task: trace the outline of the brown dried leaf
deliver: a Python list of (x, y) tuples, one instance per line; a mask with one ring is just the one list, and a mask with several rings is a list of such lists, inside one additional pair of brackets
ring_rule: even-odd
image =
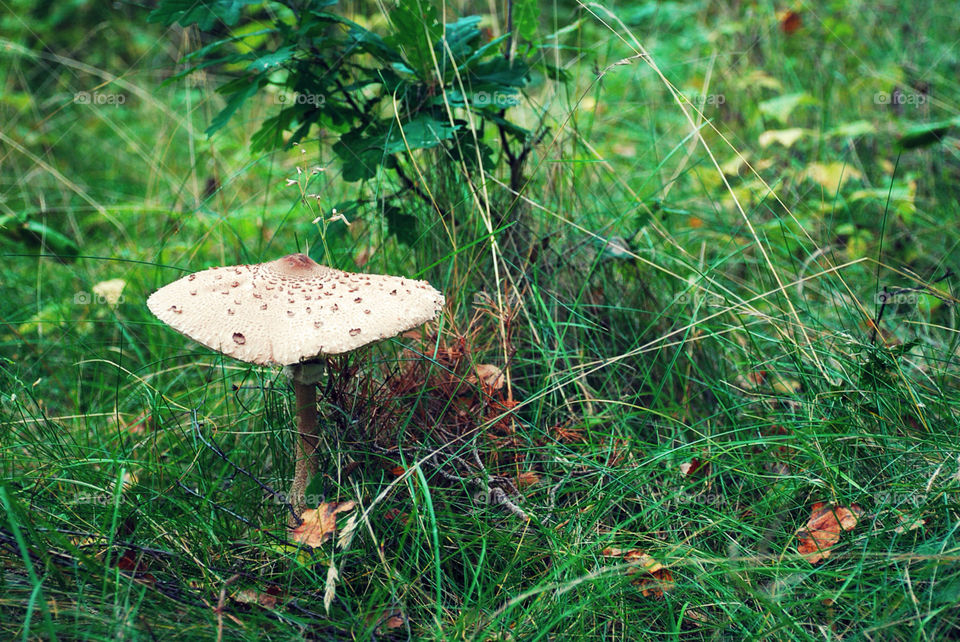
[(903, 514), (897, 515), (900, 523), (893, 531), (899, 534), (917, 529), (926, 524), (926, 520), (921, 518)]
[(628, 569), (627, 574), (643, 573), (641, 577), (633, 581), (633, 584), (639, 587), (643, 596), (647, 597), (652, 596), (659, 598), (663, 597), (664, 592), (671, 590), (675, 586), (671, 572), (662, 564), (651, 556), (638, 549), (634, 549), (627, 551), (617, 548), (610, 547), (603, 549), (601, 555), (609, 557), (620, 557), (629, 564), (637, 567)]
[(276, 607), (277, 601), (277, 596), (267, 592), (262, 592), (252, 588), (248, 588), (240, 591), (233, 595), (232, 599), (239, 603), (250, 604), (256, 604), (267, 609), (272, 609)]
[(634, 582), (641, 590), (642, 596), (647, 597), (652, 596), (658, 599), (662, 598), (665, 592), (672, 590), (675, 586), (671, 572), (664, 568), (651, 573)]
[(490, 364), (481, 364), (476, 366), (475, 373), (468, 376), (465, 381), (470, 384), (475, 385), (480, 381), (489, 390), (494, 391), (503, 388), (505, 381), (505, 377), (503, 371), (497, 366)]
[(806, 558), (811, 564), (815, 564), (830, 556), (829, 549), (839, 541), (841, 532), (855, 527), (863, 509), (854, 504), (849, 507), (839, 507), (821, 502), (816, 502), (811, 509), (811, 516), (804, 527), (797, 530), (796, 535), (800, 541), (797, 551)]
[(694, 457), (689, 462), (685, 462), (680, 465), (680, 471), (683, 476), (690, 476), (699, 473), (705, 475), (709, 474), (709, 469), (710, 465), (709, 462), (699, 459), (701, 458)]
[(397, 612), (381, 622), (378, 629), (382, 635), (386, 631), (403, 628), (405, 623), (401, 613)]
[(336, 530), (336, 517), (338, 513), (346, 512), (352, 510), (356, 507), (356, 502), (351, 500), (344, 502), (325, 502), (320, 504), (317, 509), (306, 509), (301, 516), (302, 523), (290, 531), (291, 540), (311, 547), (318, 547), (328, 540)]

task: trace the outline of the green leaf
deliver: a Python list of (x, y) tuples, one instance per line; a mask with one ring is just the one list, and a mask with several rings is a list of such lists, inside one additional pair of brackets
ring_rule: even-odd
[(397, 240), (409, 246), (413, 246), (418, 239), (420, 235), (417, 229), (418, 222), (417, 218), (413, 215), (403, 212), (400, 207), (393, 205), (386, 205), (384, 209), (384, 215), (386, 219), (389, 232), (395, 235)]
[(529, 41), (533, 41), (538, 27), (538, 22), (540, 10), (537, 0), (515, 0), (513, 4), (513, 19), (515, 28), (519, 35)]
[(452, 55), (455, 59), (464, 57), (472, 53), (473, 49), (471, 43), (482, 35), (478, 26), (481, 20), (481, 16), (469, 16), (453, 23), (447, 24), (444, 31), (445, 47), (438, 47), (438, 54)]
[(76, 242), (62, 233), (44, 223), (30, 220), (23, 224), (23, 230), (31, 237), (41, 244), (42, 248), (60, 257), (75, 258), (79, 253), (79, 247)]
[(237, 23), (244, 5), (261, 4), (261, 0), (164, 0), (148, 15), (148, 22), (159, 22), (169, 26), (177, 22), (182, 26), (197, 24), (201, 30), (209, 30), (219, 21), (230, 27)]
[(272, 68), (280, 66), (294, 55), (296, 51), (296, 45), (290, 45), (262, 55), (258, 55), (248, 67), (248, 70), (260, 72), (268, 71)]
[(960, 123), (960, 117), (953, 119), (920, 125), (907, 130), (900, 138), (897, 143), (899, 148), (904, 150), (930, 146), (940, 141), (946, 136), (950, 129)]
[(342, 135), (333, 148), (333, 152), (342, 160), (342, 178), (349, 182), (371, 179), (376, 176), (378, 167), (382, 164), (387, 165), (387, 158), (381, 149), (372, 148), (363, 134), (363, 130), (352, 130)]
[(475, 90), (483, 89), (502, 90), (506, 88), (520, 88), (526, 84), (529, 73), (529, 67), (524, 63), (517, 60), (509, 61), (502, 57), (498, 57), (472, 66), (469, 71), (468, 78), (470, 86)]
[[(283, 134), (291, 128), (296, 122), (302, 122), (304, 113), (311, 107), (307, 104), (299, 103), (283, 109), (278, 115), (265, 120), (258, 131), (251, 138), (251, 152), (256, 153), (278, 149), (284, 146)], [(287, 143), (298, 142), (292, 139)], [(313, 121), (305, 121), (308, 125)]]
[(452, 160), (463, 163), (470, 168), (477, 167), (478, 149), (481, 166), (487, 170), (492, 170), (495, 166), (492, 148), (480, 139), (479, 134), (475, 137), (474, 132), (467, 128), (463, 128), (458, 131), (455, 144), (448, 145)]
[(842, 124), (834, 128), (826, 134), (830, 137), (857, 138), (866, 135), (872, 134), (876, 132), (876, 128), (871, 122), (863, 120), (860, 120)]
[(390, 47), (384, 39), (378, 35), (356, 24), (352, 24), (348, 32), (348, 40), (355, 46), (363, 51), (372, 55), (382, 62), (395, 63), (400, 62), (401, 58), (399, 53)]
[(452, 138), (461, 125), (452, 125), (425, 115), (421, 115), (400, 127), (393, 123), (389, 131), (381, 137), (374, 140), (373, 144), (390, 154), (411, 150), (431, 148), (443, 141)]
[(390, 13), (390, 19), (394, 27), (394, 34), (387, 40), (388, 44), (400, 50), (411, 69), (423, 80), (430, 78), (433, 67), (433, 45), (442, 39), (443, 27), (439, 21), (436, 8), (427, 0), (400, 0), (397, 5)]
[[(247, 86), (232, 93), (224, 108), (213, 118), (205, 133), (210, 136), (225, 126), (234, 113), (241, 107), (246, 100), (257, 92), (259, 88), (259, 82), (252, 82), (248, 80), (249, 84)], [(219, 89), (224, 89), (225, 86)]]
[(758, 104), (758, 108), (762, 114), (775, 119), (783, 123), (787, 122), (791, 114), (795, 108), (801, 105), (815, 103), (815, 101), (806, 91), (784, 95), (764, 101)]

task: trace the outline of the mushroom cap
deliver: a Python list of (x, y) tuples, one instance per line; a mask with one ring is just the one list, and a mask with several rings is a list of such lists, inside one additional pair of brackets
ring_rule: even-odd
[(385, 275), (349, 273), (318, 264), (304, 254), (292, 254), (267, 263), (212, 268), (186, 276), (157, 290), (147, 300), (148, 307), (159, 319), (190, 338), (210, 348), (243, 361), (263, 365), (293, 365), (317, 356), (345, 353), (377, 340), (391, 337), (436, 318), (445, 298), (425, 281)]

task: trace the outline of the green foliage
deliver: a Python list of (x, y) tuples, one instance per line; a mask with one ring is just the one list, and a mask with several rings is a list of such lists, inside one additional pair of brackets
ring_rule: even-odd
[(260, 4), (260, 0), (213, 0), (201, 2), (196, 2), (192, 0), (166, 0), (158, 5), (150, 14), (148, 18), (151, 22), (158, 22), (169, 25), (177, 22), (184, 26), (195, 24), (201, 29), (208, 30), (219, 22), (229, 26), (235, 25), (240, 18), (242, 9), (249, 5)]
[[(504, 133), (494, 144), (529, 145), (530, 132), (514, 123), (507, 114), (530, 79), (531, 65), (538, 55), (536, 48), (517, 58), (503, 53), (507, 37), (485, 40), (478, 16), (469, 16), (445, 25), (431, 0), (401, 0), (389, 11), (389, 32), (382, 35), (326, 10), (334, 2), (307, 2), (294, 8), (282, 3), (267, 3), (275, 17), (270, 25), (248, 35), (217, 39), (184, 57), (187, 66), (176, 78), (216, 66), (234, 69), (236, 75), (216, 90), (227, 99), (224, 108), (213, 117), (206, 131), (211, 136), (224, 128), (248, 100), (263, 91), (274, 97), (279, 112), (266, 118), (250, 140), (253, 153), (269, 152), (306, 141), (319, 126), (335, 134), (332, 150), (341, 161), (343, 180), (354, 182), (374, 179), (382, 170), (400, 172), (418, 151), (437, 148), (441, 156), (475, 165), (478, 156), (485, 170), (494, 168), (503, 155), (495, 156), (485, 133), (488, 129)], [(184, 25), (196, 24), (202, 30), (239, 24), (245, 6), (253, 3), (224, 1), (199, 5), (179, 0), (162, 0), (151, 14), (151, 20)], [(535, 37), (538, 13), (535, 2), (516, 3), (515, 26), (518, 35), (530, 40)], [(474, 119), (467, 119), (464, 109), (473, 112)], [(515, 165), (523, 164), (510, 154)]]

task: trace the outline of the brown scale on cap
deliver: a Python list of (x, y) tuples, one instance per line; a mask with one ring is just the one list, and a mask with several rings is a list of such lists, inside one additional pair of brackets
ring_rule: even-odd
[[(148, 306), (156, 316), (182, 333), (206, 346), (238, 359), (259, 364), (292, 365), (318, 356), (344, 353), (378, 339), (390, 337), (434, 319), (445, 301), (443, 296), (428, 284), (394, 276), (351, 274), (317, 264), (305, 254), (293, 254), (267, 263), (215, 268), (189, 275), (162, 288), (148, 298)], [(366, 291), (362, 298), (355, 295), (358, 284), (378, 286)], [(226, 308), (220, 293), (232, 295), (233, 306)], [(350, 302), (364, 306), (350, 306), (341, 311), (339, 303)], [(323, 306), (309, 304), (313, 299), (325, 301)], [(223, 282), (224, 274), (230, 274), (229, 282)]]

